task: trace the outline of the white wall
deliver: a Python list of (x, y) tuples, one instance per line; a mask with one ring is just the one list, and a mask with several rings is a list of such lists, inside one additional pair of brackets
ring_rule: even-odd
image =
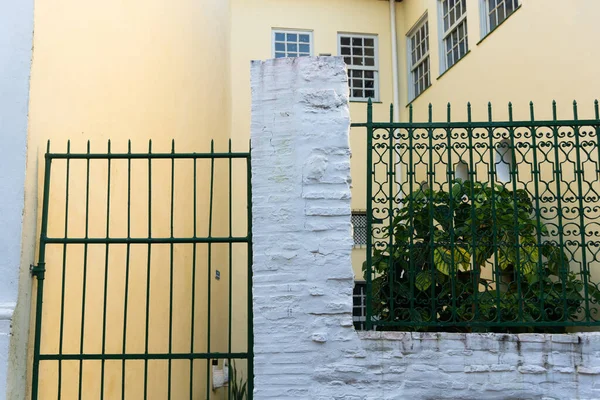
[(351, 265), (349, 162), (349, 117), (345, 68), (340, 58), (283, 59), (252, 63), (252, 146), (254, 274), (253, 285), (255, 348), (255, 399), (302, 400), (465, 399), (600, 399), (600, 334), (545, 335), (537, 334), (445, 334), (389, 332), (355, 332), (351, 317), (353, 276)]
[(6, 398), (7, 368), (12, 317), (17, 301), (20, 260), (21, 228), (24, 197), (24, 187), (26, 152), (29, 82), (33, 28), (33, 0), (5, 0), (0, 2), (0, 399)]

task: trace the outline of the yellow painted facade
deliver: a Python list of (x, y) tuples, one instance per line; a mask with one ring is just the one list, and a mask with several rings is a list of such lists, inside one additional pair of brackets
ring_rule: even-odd
[[(272, 29), (310, 30), (313, 54), (338, 55), (338, 33), (368, 34), (378, 36), (379, 102), (374, 105), (374, 120), (384, 121), (389, 119), (389, 104), (393, 101), (391, 28), (389, 2), (378, 0), (213, 0), (168, 2), (164, 0), (85, 2), (73, 0), (37, 0), (35, 6), (35, 32), (31, 84), (26, 195), (23, 235), (23, 269), (33, 262), (39, 229), (43, 151), (49, 138), (55, 151), (65, 151), (68, 138), (74, 151), (83, 152), (90, 139), (92, 152), (105, 152), (107, 139), (111, 139), (113, 151), (127, 151), (127, 139), (131, 139), (134, 151), (146, 152), (148, 138), (153, 140), (153, 151), (170, 151), (173, 138), (179, 151), (208, 151), (214, 138), (216, 150), (225, 150), (230, 137), (235, 151), (245, 151), (248, 147), (250, 124), (250, 60), (272, 58)], [(593, 101), (600, 91), (597, 75), (598, 57), (594, 50), (600, 28), (595, 22), (600, 6), (596, 0), (523, 0), (520, 8), (482, 42), (480, 0), (466, 0), (470, 53), (440, 77), (438, 0), (405, 0), (396, 4), (400, 121), (408, 118), (407, 34), (426, 12), (429, 19), (429, 42), (432, 85), (412, 102), (416, 120), (425, 120), (428, 102), (434, 104), (434, 120), (446, 118), (446, 102), (454, 103), (454, 120), (465, 120), (467, 100), (472, 103), (474, 120), (487, 119), (487, 101), (495, 103), (495, 119), (507, 119), (506, 104), (513, 101), (516, 119), (528, 119), (528, 101), (536, 102), (537, 118), (551, 117), (551, 100), (559, 101), (559, 117), (570, 118), (572, 99), (580, 101), (580, 115), (593, 116)], [(352, 209), (365, 210), (366, 138), (363, 128), (351, 131), (353, 192)], [(60, 271), (48, 269), (46, 281), (49, 299), (44, 308), (45, 352), (57, 346), (60, 285), (47, 283), (61, 281)], [(177, 332), (189, 332), (190, 305), (184, 301), (189, 294), (190, 248), (175, 248), (177, 262), (187, 266), (178, 278)], [(72, 166), (69, 234), (83, 235), (81, 222), (84, 214), (84, 165)], [(117, 278), (108, 286), (111, 297), (109, 321), (115, 334), (108, 339), (107, 347), (120, 352), (123, 317), (123, 279)], [(164, 323), (168, 293), (163, 284), (166, 277), (157, 275), (156, 317), (152, 319), (152, 345), (163, 352), (168, 334)], [(176, 229), (190, 232), (190, 170), (182, 164), (176, 199)], [(125, 165), (115, 166), (111, 215), (118, 216), (111, 232), (123, 231), (126, 212)], [(90, 286), (89, 331), (85, 331), (87, 352), (100, 346), (101, 287)], [(105, 235), (106, 184), (92, 187), (97, 203), (90, 205), (94, 235)], [(168, 190), (154, 193), (153, 206), (157, 234), (168, 235), (170, 196)], [(240, 347), (246, 339), (244, 287), (235, 287), (234, 343)], [(147, 216), (146, 182), (141, 181), (132, 200), (138, 205), (131, 216), (143, 226)], [(164, 377), (165, 363), (157, 363), (151, 368), (152, 398), (163, 398), (166, 388)], [(60, 195), (55, 195), (49, 223), (57, 236), (64, 231), (64, 205)], [(89, 249), (91, 280), (104, 280), (104, 249)], [(225, 345), (226, 323), (214, 309), (213, 351)], [(227, 188), (217, 186), (215, 216), (227, 219)], [(55, 398), (57, 366), (48, 366), (43, 398)], [(121, 365), (112, 365), (106, 388), (115, 396), (120, 389)], [(227, 275), (213, 285), (214, 300), (225, 311)], [(77, 353), (80, 319), (68, 321), (67, 343)], [(98, 390), (98, 364), (86, 368), (84, 383), (91, 391)], [(240, 274), (234, 286), (245, 281), (245, 250), (236, 248), (233, 255)], [(351, 102), (352, 121), (363, 123), (367, 116), (365, 102)], [(204, 396), (205, 363), (197, 363), (197, 398)], [(188, 386), (188, 365), (180, 362), (177, 367), (177, 387)], [(170, 165), (156, 170), (153, 185), (169, 184)], [(357, 279), (362, 279), (363, 248), (353, 252), (353, 265)], [(148, 255), (140, 248), (136, 257), (132, 271), (144, 272)], [(142, 365), (131, 369), (131, 391), (139, 390)], [(131, 297), (137, 299), (144, 294), (146, 277), (139, 275)], [(225, 248), (214, 250), (213, 259), (216, 266), (229, 263)], [(156, 265), (170, 262), (167, 248), (158, 250), (152, 257)], [(234, 173), (234, 188), (245, 188), (245, 170), (241, 167)], [(50, 251), (48, 264), (62, 265), (62, 248)], [(81, 276), (74, 274), (70, 289), (76, 297), (81, 293)], [(129, 321), (132, 327), (142, 324), (143, 301), (130, 314), (142, 319)], [(234, 204), (234, 221), (245, 219), (244, 202)], [(123, 265), (124, 249), (117, 249), (109, 255), (116, 265)], [(138, 347), (145, 333), (132, 328), (130, 343)], [(66, 263), (78, 264), (83, 256), (82, 249), (74, 249)], [(106, 182), (107, 169), (100, 167), (91, 174), (99, 182)], [(65, 193), (64, 182), (57, 181), (50, 193)], [(65, 365), (63, 374), (76, 374), (78, 365)], [(179, 334), (174, 341), (182, 345), (189, 342), (189, 336)], [(214, 234), (227, 234), (224, 224), (216, 224)], [(209, 187), (209, 175), (200, 175), (199, 184)], [(72, 398), (74, 387), (64, 387), (65, 398)], [(207, 318), (199, 301), (197, 320)], [(225, 167), (217, 169), (222, 182), (227, 180)], [(136, 171), (144, 180), (147, 167), (140, 165)], [(199, 209), (209, 204), (205, 194), (199, 200)], [(207, 214), (199, 215), (199, 226), (206, 226)], [(198, 332), (198, 343), (206, 342), (206, 332)], [(65, 175), (64, 164), (52, 173)], [(81, 307), (75, 297), (67, 307)], [(115, 278), (125, 271), (116, 269)], [(205, 247), (200, 258), (207, 259)]]

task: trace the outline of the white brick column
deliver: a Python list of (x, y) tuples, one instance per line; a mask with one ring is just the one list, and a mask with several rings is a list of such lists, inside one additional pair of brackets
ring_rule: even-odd
[(255, 399), (315, 399), (312, 378), (315, 368), (328, 362), (327, 354), (336, 355), (334, 348), (356, 334), (352, 328), (351, 303), (353, 276), (351, 266), (349, 113), (347, 80), (345, 66), (340, 57), (321, 57), (272, 60), (252, 63), (252, 122), (251, 133), (252, 147), (254, 274), (255, 391)]
[[(28, 101), (33, 29), (33, 0), (0, 1), (0, 194), (0, 384), (0, 399), (24, 399), (27, 330), (20, 322), (16, 324), (14, 314), (17, 302), (20, 268), (22, 215), (23, 211), (27, 132)], [(23, 315), (18, 321), (28, 322), (28, 315)], [(12, 340), (12, 348), (10, 352), (11, 334), (20, 335)], [(28, 314), (28, 303), (20, 306)], [(23, 274), (26, 278), (29, 285), (28, 275)]]

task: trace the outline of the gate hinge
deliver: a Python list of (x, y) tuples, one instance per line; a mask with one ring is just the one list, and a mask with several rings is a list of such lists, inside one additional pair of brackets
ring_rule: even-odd
[(32, 275), (33, 276), (34, 276), (39, 280), (43, 280), (45, 276), (45, 271), (46, 271), (45, 267), (45, 263), (40, 263), (37, 265), (30, 265), (30, 271)]

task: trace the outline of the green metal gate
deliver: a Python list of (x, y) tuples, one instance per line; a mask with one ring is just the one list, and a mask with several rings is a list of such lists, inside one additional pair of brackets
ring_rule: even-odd
[(152, 152), (152, 141), (144, 152), (134, 152), (129, 141), (126, 151), (112, 152), (110, 140), (106, 152), (92, 152), (89, 141), (85, 150), (76, 153), (68, 143), (66, 152), (51, 152), (49, 142), (46, 154), (38, 263), (31, 270), (37, 281), (31, 399), (237, 399), (235, 386), (246, 385), (248, 400), (253, 397), (253, 359), (250, 153), (232, 151), (230, 140), (228, 152), (216, 153), (213, 142), (209, 153), (176, 153), (174, 141), (169, 152)]

